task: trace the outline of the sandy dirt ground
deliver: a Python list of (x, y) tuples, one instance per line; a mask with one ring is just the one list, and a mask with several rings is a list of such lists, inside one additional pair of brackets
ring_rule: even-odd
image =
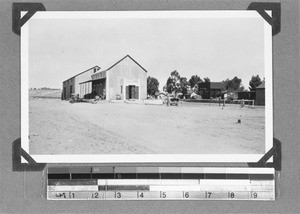
[[(168, 107), (164, 105), (149, 105), (118, 103), (110, 103), (106, 101), (102, 101), (96, 104), (84, 103), (69, 104), (71, 103), (57, 99), (30, 98), (29, 105), (29, 131), (30, 137), (29, 150), (30, 154), (260, 154), (265, 152), (265, 117), (264, 108), (260, 107), (252, 109), (247, 107), (241, 108), (236, 105), (228, 105), (222, 109), (218, 104), (182, 103), (177, 106)], [(241, 123), (237, 123), (237, 119), (241, 119)]]

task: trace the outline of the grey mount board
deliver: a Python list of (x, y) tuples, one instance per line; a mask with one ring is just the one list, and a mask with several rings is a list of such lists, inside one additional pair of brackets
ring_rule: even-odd
[[(0, 176), (1, 188), (0, 213), (83, 213), (92, 212), (97, 213), (101, 212), (106, 213), (191, 213), (226, 212), (247, 213), (251, 212), (260, 213), (265, 212), (298, 213), (300, 208), (299, 203), (299, 142), (299, 100), (296, 92), (299, 90), (299, 2), (294, 0), (281, 1), (281, 32), (273, 38), (274, 111), (274, 137), (282, 142), (282, 169), (280, 175), (279, 194), (276, 202), (236, 202), (222, 201), (180, 202), (172, 201), (154, 202), (120, 201), (116, 202), (100, 201), (91, 202), (79, 201), (66, 203), (49, 201), (45, 200), (45, 175), (44, 171), (28, 172), (12, 172), (12, 142), (20, 137), (20, 49), (19, 41), (20, 37), (12, 32), (12, 3), (17, 1), (1, 1), (0, 13), (1, 41), (0, 74), (1, 100), (0, 109), (1, 113)], [(85, 11), (108, 10), (246, 10), (252, 1), (166, 1), (70, 1), (33, 1), (42, 3), (48, 11), (74, 11), (78, 10)], [(274, 2), (272, 1), (260, 1), (264, 2)]]

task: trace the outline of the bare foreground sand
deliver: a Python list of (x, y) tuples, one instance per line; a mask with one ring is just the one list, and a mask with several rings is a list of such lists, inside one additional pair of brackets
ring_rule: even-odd
[[(103, 100), (97, 104), (81, 103), (70, 104), (69, 102), (55, 99), (29, 98), (29, 131), (30, 137), (29, 154), (238, 154), (260, 154), (265, 152), (265, 117), (264, 108), (260, 107), (252, 109), (247, 107), (241, 108), (237, 105), (227, 105), (223, 108), (215, 104), (180, 103), (178, 107), (174, 106), (170, 107), (164, 106), (118, 103), (109, 103)], [(237, 123), (237, 119), (241, 119), (242, 123)]]

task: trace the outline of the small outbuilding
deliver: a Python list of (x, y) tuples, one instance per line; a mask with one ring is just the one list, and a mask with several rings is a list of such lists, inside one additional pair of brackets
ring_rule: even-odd
[(201, 95), (203, 99), (207, 99), (220, 97), (224, 96), (222, 95), (222, 91), (223, 83), (221, 82), (200, 82), (202, 83), (198, 83), (198, 89), (199, 95)]
[(241, 92), (237, 92), (238, 96), (238, 100), (243, 100), (241, 99), (248, 100), (255, 100), (255, 99), (256, 92), (254, 91), (239, 91)]
[(258, 105), (263, 105), (264, 107), (265, 103), (265, 82), (261, 83), (257, 88), (256, 86), (256, 93), (255, 104)]
[(63, 92), (62, 99), (69, 99), (72, 94), (78, 94), (80, 98), (93, 98), (97, 96), (107, 100), (114, 100), (137, 99), (139, 100), (147, 98), (147, 71), (129, 55), (126, 55), (125, 57), (118, 61), (110, 67), (108, 69), (102, 70), (99, 66), (95, 66), (89, 69), (74, 76), (63, 82)]

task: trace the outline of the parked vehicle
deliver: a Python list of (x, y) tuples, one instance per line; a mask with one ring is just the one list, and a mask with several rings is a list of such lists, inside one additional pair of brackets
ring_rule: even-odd
[(180, 99), (176, 98), (172, 97), (174, 98), (170, 98), (170, 105), (174, 105), (178, 106), (179, 100)]

